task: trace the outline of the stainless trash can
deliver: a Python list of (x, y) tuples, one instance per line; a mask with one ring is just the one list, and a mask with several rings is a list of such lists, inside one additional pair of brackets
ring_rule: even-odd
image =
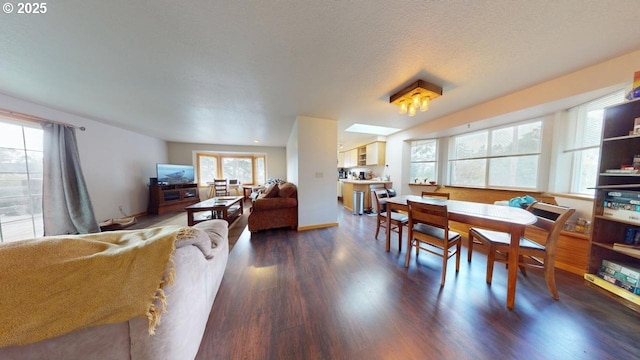
[(353, 215), (361, 215), (363, 214), (364, 202), (364, 192), (355, 190), (353, 192)]

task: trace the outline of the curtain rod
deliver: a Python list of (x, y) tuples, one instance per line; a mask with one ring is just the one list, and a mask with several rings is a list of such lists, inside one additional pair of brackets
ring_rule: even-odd
[(74, 128), (77, 128), (82, 131), (84, 131), (87, 129), (84, 126), (78, 127), (72, 124), (42, 118), (5, 109), (0, 108), (0, 113), (8, 116), (17, 120), (21, 120), (31, 122), (43, 123), (41, 122), (49, 123), (53, 123)]

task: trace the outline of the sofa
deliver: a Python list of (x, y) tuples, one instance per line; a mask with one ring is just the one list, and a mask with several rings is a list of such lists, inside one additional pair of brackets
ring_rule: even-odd
[[(150, 335), (150, 320), (145, 317), (136, 317), (123, 321), (81, 328), (62, 335), (23, 345), (16, 345), (0, 348), (0, 359), (128, 359), (194, 359), (198, 351), (213, 303), (221, 283), (226, 266), (229, 252), (227, 222), (220, 220), (209, 220), (188, 228), (173, 226), (182, 229), (190, 230), (190, 238), (184, 241), (175, 240), (174, 249), (170, 256), (172, 267), (173, 282), (167, 281), (163, 290), (166, 302), (166, 312), (162, 313), (159, 323), (155, 326), (155, 334)], [(129, 233), (135, 236), (140, 231), (153, 229), (133, 230), (101, 233)], [(0, 335), (6, 337), (12, 335), (10, 330)]]
[(297, 229), (298, 223), (298, 209), (297, 188), (293, 183), (287, 182), (270, 184), (253, 200), (248, 219), (248, 228), (250, 232), (255, 232), (268, 229), (276, 228), (289, 227), (293, 229)]

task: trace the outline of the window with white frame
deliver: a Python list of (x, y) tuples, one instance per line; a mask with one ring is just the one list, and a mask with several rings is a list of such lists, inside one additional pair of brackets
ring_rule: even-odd
[(38, 127), (32, 127), (12, 122), (8, 120), (0, 119), (0, 242), (7, 242), (43, 236), (42, 188), (43, 182), (43, 131)]
[(449, 158), (450, 184), (460, 186), (510, 188), (535, 189), (537, 185), (538, 165), (540, 158), (542, 138), (542, 119), (536, 119), (508, 126), (478, 131), (452, 137), (450, 143), (451, 149)]
[(411, 142), (410, 176), (410, 181), (414, 183), (426, 183), (429, 181), (436, 181), (437, 175), (437, 140), (432, 139), (430, 140), (417, 140)]
[(571, 158), (571, 174), (570, 193), (588, 195), (593, 195), (597, 177), (600, 148), (600, 141), (605, 107), (615, 105), (624, 101), (625, 93), (623, 89), (612, 94), (572, 108), (567, 110), (567, 147), (564, 152), (570, 154)]

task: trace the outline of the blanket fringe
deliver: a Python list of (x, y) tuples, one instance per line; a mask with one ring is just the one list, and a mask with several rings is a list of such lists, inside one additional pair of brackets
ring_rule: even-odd
[[(146, 312), (146, 316), (149, 321), (148, 331), (150, 335), (155, 335), (155, 328), (160, 324), (162, 315), (167, 312), (168, 305), (166, 295), (164, 290), (166, 286), (173, 284), (175, 279), (175, 263), (172, 255), (175, 253), (175, 241), (174, 243), (172, 253), (167, 264), (167, 268), (163, 277)], [(189, 228), (182, 228), (178, 233), (176, 239), (186, 238), (190, 235), (195, 236), (195, 231)], [(187, 231), (182, 231), (186, 229)]]
[[(173, 253), (175, 253), (175, 241), (174, 243), (171, 256), (167, 264), (167, 268), (163, 277), (146, 312), (146, 316), (149, 321), (149, 326), (148, 330), (150, 335), (155, 335), (155, 328), (160, 324), (162, 315), (167, 312), (167, 298), (164, 290), (166, 286), (173, 284), (175, 277), (175, 263), (173, 259)], [(196, 230), (190, 227), (183, 227), (178, 230), (176, 240), (187, 239), (193, 238), (197, 236)]]

